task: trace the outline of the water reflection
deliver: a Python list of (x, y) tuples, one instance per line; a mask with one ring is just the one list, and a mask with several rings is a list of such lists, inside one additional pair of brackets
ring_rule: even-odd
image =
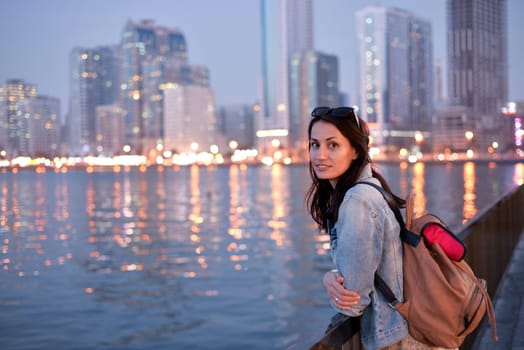
[[(54, 218), (59, 222), (65, 222), (69, 219), (70, 215), (69, 210), (69, 196), (67, 184), (59, 178), (56, 178), (57, 184), (54, 190), (54, 195), (51, 199), (55, 201), (55, 209), (53, 213)], [(70, 230), (70, 227), (65, 228)]]
[(288, 214), (287, 212), (288, 206), (283, 196), (289, 193), (289, 185), (287, 176), (283, 176), (283, 166), (279, 164), (271, 167), (271, 182), (270, 189), (271, 187), (272, 210), (272, 216), (266, 225), (271, 229), (270, 238), (275, 241), (277, 247), (282, 248), (286, 239), (284, 231), (287, 227), (285, 220)]
[(229, 170), (229, 194), (230, 199), (229, 204), (229, 224), (228, 233), (234, 240), (227, 245), (227, 251), (230, 253), (229, 260), (235, 263), (234, 270), (242, 270), (242, 262), (246, 262), (249, 258), (247, 251), (247, 245), (242, 241), (249, 238), (245, 231), (246, 220), (244, 216), (248, 211), (246, 198), (247, 190), (246, 165), (232, 165)]
[[(310, 183), (306, 166), (251, 167), (234, 165), (230, 167), (163, 167), (143, 169), (123, 168), (112, 171), (87, 173), (80, 171), (34, 173), (27, 171), (0, 174), (0, 285), (0, 303), (5, 320), (18, 318), (23, 324), (3, 322), (6, 348), (78, 348), (80, 343), (87, 348), (169, 349), (174, 347), (204, 349), (214, 344), (231, 348), (281, 349), (290, 347), (322, 328), (331, 312), (320, 281), (323, 272), (331, 267), (328, 236), (318, 232), (304, 205), (304, 195)], [(478, 211), (510, 188), (523, 182), (524, 164), (482, 164), (469, 162), (462, 164), (381, 164), (381, 170), (395, 192), (403, 196), (413, 192), (417, 214), (434, 211), (453, 225), (471, 219)], [(31, 337), (26, 336), (23, 329), (31, 329)], [(73, 339), (67, 334), (80, 334)]]
[(414, 198), (414, 212), (417, 216), (425, 214), (427, 212), (426, 208), (425, 183), (425, 167), (424, 163), (415, 163), (413, 166), (413, 178), (411, 187)]
[[(402, 162), (399, 167), (400, 171), (399, 175), (397, 176), (399, 180), (399, 189), (395, 192), (399, 194), (406, 196), (411, 193), (411, 187), (409, 181), (409, 176), (408, 172), (409, 170), (409, 166), (407, 162)], [(389, 176), (389, 174), (385, 174), (388, 182), (392, 186), (395, 184), (391, 183), (390, 183), (395, 176), (393, 175)]]
[(524, 163), (519, 163), (515, 165), (514, 172), (513, 181), (516, 185), (520, 185), (524, 184)]
[[(230, 209), (229, 218), (229, 227), (228, 234), (237, 239), (242, 239), (242, 231), (240, 228), (240, 214), (246, 209), (240, 205), (240, 193), (241, 181), (239, 173), (240, 173), (239, 166), (235, 164), (230, 167), (229, 172), (229, 182), (230, 200), (229, 205)], [(228, 251), (234, 249), (238, 246), (236, 244), (233, 246), (229, 246)]]
[[(191, 206), (190, 212), (188, 219), (191, 225), (189, 229), (190, 233), (189, 238), (191, 246), (194, 250), (196, 262), (199, 264), (201, 269), (205, 270), (207, 267), (203, 254), (205, 250), (204, 246), (201, 243), (200, 231), (201, 231), (200, 227), (204, 221), (204, 219), (201, 215), (202, 205), (200, 198), (201, 194), (200, 189), (200, 167), (193, 165), (190, 168), (190, 200), (189, 202)], [(197, 270), (186, 273), (186, 277), (197, 277), (198, 272)], [(207, 189), (206, 195), (211, 196), (211, 191)]]
[(463, 175), (464, 183), (464, 196), (463, 215), (463, 219), (462, 223), (466, 222), (472, 218), (477, 214), (477, 208), (475, 202), (477, 198), (476, 193), (476, 183), (475, 162), (466, 162), (464, 165), (464, 171)]

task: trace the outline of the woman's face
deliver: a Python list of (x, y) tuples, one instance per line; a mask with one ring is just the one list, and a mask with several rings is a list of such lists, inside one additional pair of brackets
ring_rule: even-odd
[(350, 167), (352, 160), (356, 159), (358, 154), (349, 141), (332, 123), (320, 120), (313, 125), (311, 130), (310, 145), (310, 161), (313, 167), (315, 173), (318, 178), (324, 180), (329, 180), (331, 184), (334, 188), (340, 176)]

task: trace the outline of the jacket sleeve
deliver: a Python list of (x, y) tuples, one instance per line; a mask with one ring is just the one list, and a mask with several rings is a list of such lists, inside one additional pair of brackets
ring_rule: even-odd
[(359, 303), (349, 310), (337, 310), (350, 316), (359, 316), (371, 302), (371, 295), (374, 289), (374, 275), (380, 262), (383, 244), (383, 222), (380, 222), (379, 207), (373, 204), (372, 198), (365, 198), (359, 193), (348, 193), (340, 207), (337, 223), (337, 246), (334, 255), (335, 264), (340, 273), (344, 276), (344, 288), (358, 293), (360, 297)]

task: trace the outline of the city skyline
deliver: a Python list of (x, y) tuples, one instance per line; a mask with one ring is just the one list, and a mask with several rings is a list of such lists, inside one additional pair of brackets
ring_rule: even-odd
[[(193, 1), (179, 0), (175, 2), (151, 1), (146, 4), (139, 1), (118, 1), (104, 2), (96, 0), (88, 3), (54, 0), (43, 3), (32, 0), (24, 0), (13, 3), (0, 0), (0, 45), (6, 48), (0, 58), (0, 79), (2, 83), (9, 79), (22, 79), (29, 83), (37, 85), (39, 93), (60, 98), (62, 107), (62, 115), (66, 115), (69, 95), (68, 58), (71, 51), (75, 46), (90, 47), (120, 43), (120, 37), (127, 20), (152, 19), (156, 24), (180, 29), (187, 38), (189, 63), (207, 66), (210, 72), (210, 84), (216, 96), (217, 105), (252, 103), (261, 99), (261, 68), (260, 5), (259, 0)], [(355, 12), (369, 4), (365, 1), (328, 0), (314, 2), (314, 46), (318, 51), (338, 56), (340, 64), (340, 90), (349, 95), (349, 103), (355, 103), (357, 96), (357, 63)], [(434, 41), (434, 58), (447, 63), (446, 37), (446, 1), (433, 1), (420, 8), (415, 0), (377, 0), (374, 5), (403, 8), (431, 22)], [(509, 100), (524, 100), (524, 81), (518, 78), (524, 76), (524, 68), (517, 63), (524, 57), (524, 44), (516, 37), (521, 26), (516, 15), (524, 12), (524, 2), (508, 0), (507, 7), (508, 18)], [(90, 26), (94, 17), (94, 26)]]

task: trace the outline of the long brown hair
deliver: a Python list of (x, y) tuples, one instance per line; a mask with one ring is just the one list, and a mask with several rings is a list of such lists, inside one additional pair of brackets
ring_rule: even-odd
[(311, 160), (309, 162), (309, 171), (312, 179), (312, 183), (306, 195), (306, 200), (308, 204), (310, 213), (315, 222), (323, 229), (327, 229), (327, 221), (337, 222), (338, 216), (338, 211), (347, 190), (355, 184), (364, 168), (367, 164), (371, 164), (373, 177), (377, 178), (385, 190), (392, 195), (401, 208), (405, 205), (405, 201), (393, 193), (384, 177), (376, 171), (369, 155), (369, 130), (367, 124), (355, 114), (355, 119), (358, 118), (358, 124), (354, 118), (334, 116), (329, 112), (324, 115), (313, 117), (309, 123), (308, 132), (308, 140), (311, 140), (311, 133), (313, 125), (321, 120), (333, 124), (350, 143), (357, 153), (357, 158), (351, 162), (350, 166), (339, 178), (334, 189), (328, 180), (319, 179), (314, 171)]

